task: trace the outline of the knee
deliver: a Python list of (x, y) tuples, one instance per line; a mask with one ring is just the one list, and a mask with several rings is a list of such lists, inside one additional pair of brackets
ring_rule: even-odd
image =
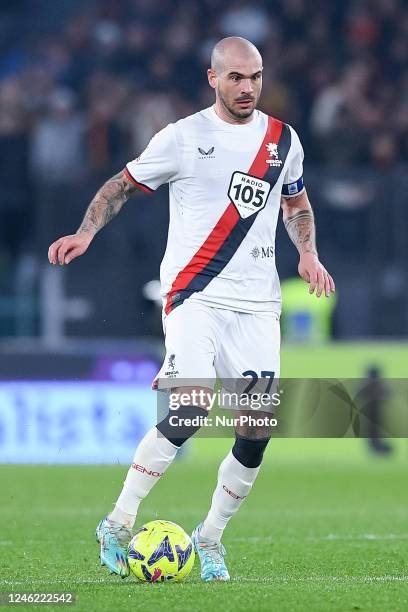
[(177, 387), (172, 389), (168, 399), (168, 414), (156, 426), (159, 432), (178, 448), (199, 430), (208, 414), (208, 409), (213, 392), (210, 388), (194, 386), (188, 386), (186, 387)]
[(208, 414), (206, 409), (195, 406), (181, 406), (176, 410), (170, 410), (166, 417), (157, 424), (155, 428), (175, 446), (180, 447), (199, 430), (204, 419)]
[(262, 461), (264, 452), (268, 444), (270, 437), (255, 439), (248, 439), (236, 434), (236, 439), (232, 449), (232, 453), (239, 462), (246, 467), (253, 468), (259, 467)]
[[(272, 422), (271, 417), (273, 417), (272, 413), (261, 411), (237, 411), (238, 422), (235, 428), (236, 435), (249, 440), (257, 440), (270, 438), (272, 434)], [(253, 419), (259, 420), (259, 424), (253, 424)]]

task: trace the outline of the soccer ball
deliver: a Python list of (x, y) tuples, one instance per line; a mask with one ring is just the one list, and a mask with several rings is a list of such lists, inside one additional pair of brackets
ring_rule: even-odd
[(148, 582), (181, 581), (185, 579), (193, 568), (195, 555), (193, 544), (188, 534), (178, 524), (168, 521), (156, 520), (147, 523), (137, 530), (128, 547), (128, 560), (131, 571), (139, 580)]

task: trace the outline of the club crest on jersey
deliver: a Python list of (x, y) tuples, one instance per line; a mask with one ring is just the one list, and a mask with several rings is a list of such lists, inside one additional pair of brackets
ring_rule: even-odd
[(283, 162), (279, 158), (278, 145), (275, 143), (268, 143), (267, 142), (266, 147), (268, 151), (270, 159), (267, 159), (266, 162), (269, 166), (277, 167), (281, 166)]
[(168, 358), (167, 363), (167, 369), (164, 373), (165, 376), (169, 378), (175, 378), (179, 373), (179, 372), (176, 368), (175, 360), (176, 358), (175, 354), (171, 354)]
[(198, 146), (198, 150), (201, 155), (199, 159), (214, 159), (215, 157), (215, 155), (213, 155), (215, 149), (214, 145), (207, 150), (206, 152), (203, 148), (199, 147)]

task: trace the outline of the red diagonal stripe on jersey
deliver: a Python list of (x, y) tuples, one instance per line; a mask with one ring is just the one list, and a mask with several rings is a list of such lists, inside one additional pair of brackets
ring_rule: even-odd
[[(230, 202), (223, 214), (205, 241), (188, 263), (177, 275), (168, 294), (165, 309), (166, 315), (171, 311), (173, 298), (176, 293), (186, 288), (195, 276), (205, 268), (208, 263), (218, 251), (234, 227), (241, 218), (234, 205)], [(278, 143), (281, 135), (283, 125), (281, 121), (268, 116), (268, 124), (263, 141), (253, 162), (247, 173), (262, 179), (270, 166), (266, 163), (266, 145), (269, 142)]]

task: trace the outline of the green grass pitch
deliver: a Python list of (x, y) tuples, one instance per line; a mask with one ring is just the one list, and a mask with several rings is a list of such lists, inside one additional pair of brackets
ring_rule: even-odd
[[(200, 581), (198, 561), (186, 582), (181, 584), (141, 584), (131, 577), (123, 581), (99, 566), (97, 545), (94, 539), (95, 525), (117, 497), (126, 467), (38, 466), (0, 466), (0, 591), (77, 592), (77, 604), (71, 609), (91, 612), (147, 610), (180, 611), (268, 611), (287, 612), (404, 611), (408, 609), (408, 500), (407, 473), (408, 448), (404, 440), (396, 441), (393, 457), (380, 458), (369, 455), (363, 440), (278, 440), (270, 444), (263, 468), (251, 494), (227, 528), (224, 539), (228, 553), (227, 560), (232, 579), (230, 583), (205, 584)], [(139, 523), (156, 518), (176, 521), (189, 531), (201, 520), (209, 504), (219, 462), (231, 444), (226, 440), (197, 440), (188, 455), (178, 461), (161, 480), (141, 508)], [(48, 606), (40, 609), (62, 609)]]

